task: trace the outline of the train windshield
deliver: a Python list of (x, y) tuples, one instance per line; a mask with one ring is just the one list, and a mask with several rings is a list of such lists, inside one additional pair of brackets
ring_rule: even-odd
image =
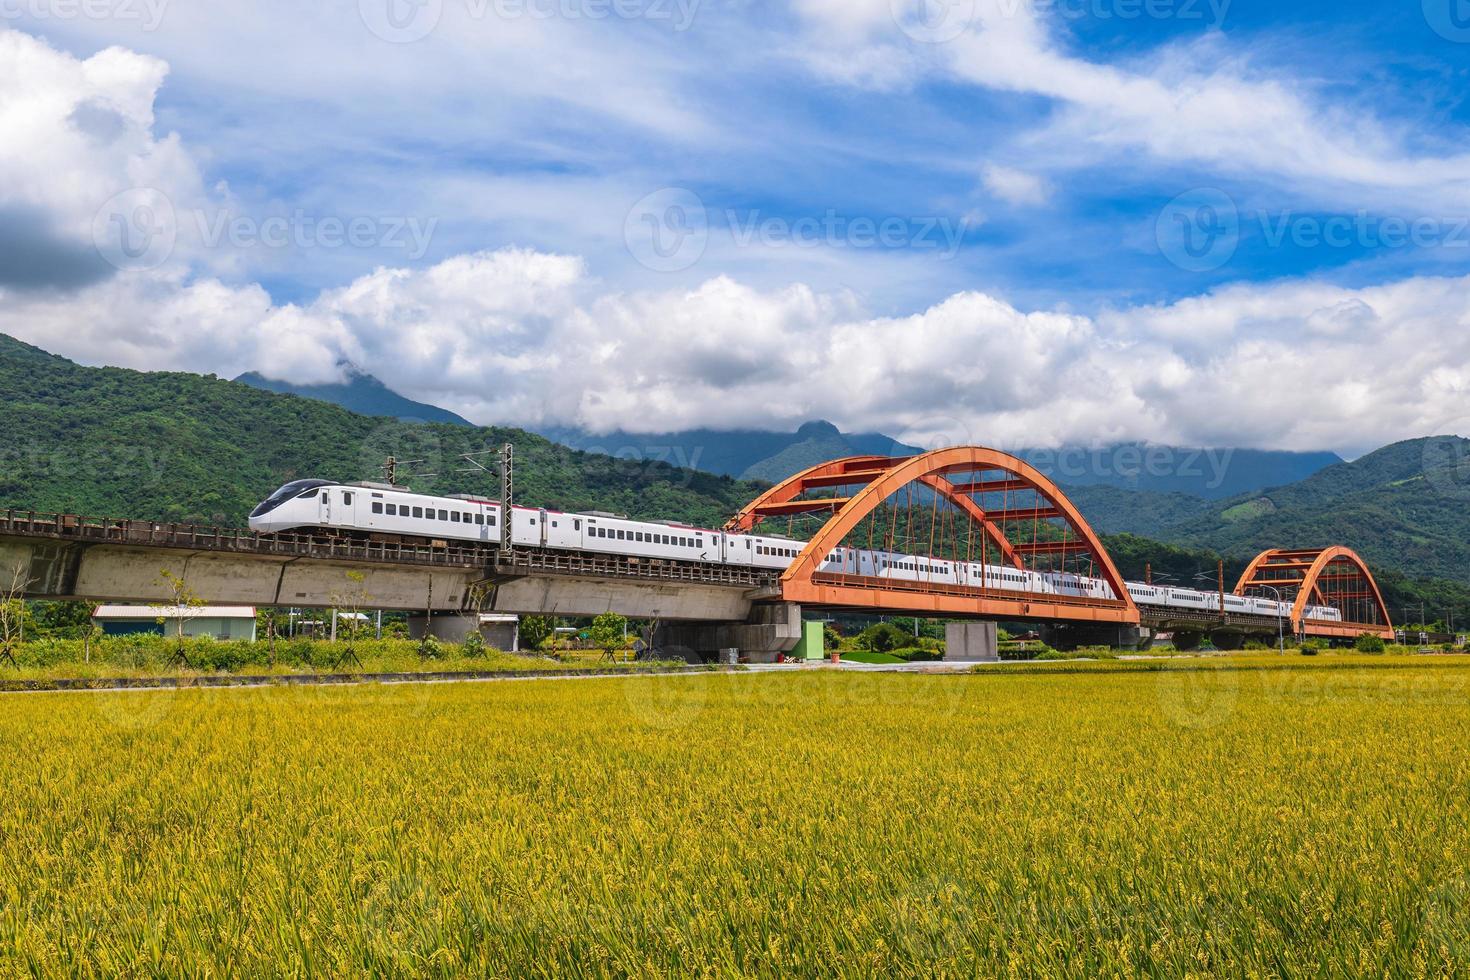
[(252, 511), (250, 517), (254, 518), (262, 516), (274, 510), (286, 501), (321, 487), (331, 485), (331, 481), (321, 480), (306, 479), (289, 482), (281, 487)]

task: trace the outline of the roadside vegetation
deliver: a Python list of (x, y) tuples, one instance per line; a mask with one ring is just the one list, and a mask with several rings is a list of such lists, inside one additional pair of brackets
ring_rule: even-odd
[(386, 620), (380, 638), (375, 627), (344, 621), (335, 640), (321, 632), (291, 636), (285, 610), (261, 610), (257, 621), (257, 642), (182, 635), (174, 625), (167, 632), (108, 636), (92, 624), (88, 606), (72, 603), (0, 603), (0, 686), (59, 680), (93, 680), (177, 677), (342, 674), (368, 676), (385, 674), (586, 671), (658, 666), (636, 647), (639, 627), (618, 616), (603, 615), (583, 626), (559, 626), (551, 617), (525, 617), (522, 622), (521, 652), (508, 652), (489, 645), (479, 633), (471, 633), (460, 643), (433, 638), (408, 639), (406, 623), (399, 617)]

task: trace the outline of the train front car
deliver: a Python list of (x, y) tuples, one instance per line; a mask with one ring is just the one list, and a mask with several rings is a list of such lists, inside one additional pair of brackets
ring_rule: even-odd
[(318, 489), (334, 485), (328, 480), (303, 479), (289, 482), (278, 489), (252, 511), (249, 517), (249, 528), (258, 533), (275, 533), (318, 524), (320, 520), (320, 505), (318, 501)]

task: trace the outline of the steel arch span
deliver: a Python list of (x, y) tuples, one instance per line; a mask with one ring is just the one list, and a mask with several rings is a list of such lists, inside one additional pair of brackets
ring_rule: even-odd
[[(744, 533), (776, 518), (818, 520), (820, 524), (780, 580), (782, 599), (807, 605), (1006, 619), (1138, 624), (1139, 611), (1113, 561), (1083, 516), (1052, 481), (1020, 458), (982, 447), (955, 447), (904, 458), (860, 456), (820, 464), (777, 484), (749, 505), (726, 525), (727, 530)], [(983, 569), (1015, 570), (1024, 581), (1036, 582), (1026, 572), (1082, 575), (1105, 582), (1110, 595), (1071, 595), (1003, 585), (984, 570), (979, 581), (961, 584), (859, 574), (856, 568), (822, 568), (839, 547), (976, 563)], [(922, 533), (925, 519), (929, 520), (927, 540)]]
[[(1238, 595), (1254, 594), (1272, 597), (1271, 593), (1278, 591), (1282, 599), (1292, 602), (1291, 622), (1296, 634), (1353, 639), (1362, 633), (1372, 633), (1390, 641), (1394, 639), (1392, 622), (1381, 592), (1366, 562), (1350, 548), (1336, 546), (1327, 548), (1298, 550), (1275, 549), (1261, 552), (1245, 570), (1235, 590)], [(1310, 617), (1307, 610), (1314, 606), (1326, 606), (1338, 609), (1344, 621), (1336, 622)]]

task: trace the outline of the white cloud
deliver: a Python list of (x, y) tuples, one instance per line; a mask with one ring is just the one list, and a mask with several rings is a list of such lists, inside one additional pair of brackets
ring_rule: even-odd
[(108, 198), (134, 187), (154, 187), (167, 193), (180, 207), (192, 204), (200, 193), (200, 179), (194, 163), (176, 136), (154, 137), (153, 101), (169, 69), (159, 60), (113, 46), (82, 60), (55, 50), (44, 42), (18, 31), (0, 30), (0, 134), (0, 206), (34, 208), (46, 212), (60, 232), (80, 242), (90, 242), (95, 217)]
[(1309, 281), (1231, 287), (1168, 305), (1114, 310), (1095, 317), (1020, 309), (985, 293), (960, 293), (910, 317), (865, 316), (849, 296), (818, 293), (802, 285), (762, 292), (721, 276), (690, 290), (630, 293), (599, 291), (581, 260), (522, 249), (460, 256), (424, 270), (381, 269), (303, 306), (274, 306), (259, 287), (183, 281), (158, 273), (131, 273), (69, 295), (11, 297), (0, 305), (0, 330), (86, 362), (221, 372), (251, 368), (301, 383), (327, 380), (346, 357), (410, 396), (445, 405), (483, 423), (567, 424), (648, 432), (690, 427), (791, 426), (818, 416), (853, 430), (935, 432), (1001, 447), (1121, 440), (1353, 451), (1401, 438), (1460, 428), (1470, 381), (1470, 279), (1417, 278), (1382, 287), (1350, 289)]
[(1035, 205), (1044, 203), (1051, 195), (1051, 188), (1044, 179), (1020, 170), (998, 165), (990, 165), (984, 171), (983, 180), (987, 189), (1001, 199), (1016, 205)]
[[(261, 285), (227, 279), (228, 251), (208, 250), (180, 224), (178, 246), (156, 263), (77, 276), (66, 285), (0, 280), (0, 330), (87, 363), (230, 373), (249, 369), (307, 384), (337, 378), (340, 360), (349, 359), (409, 396), (444, 405), (482, 422), (571, 424), (647, 432), (693, 426), (782, 426), (824, 416), (850, 429), (936, 433), (1004, 447), (1125, 439), (1224, 445), (1350, 449), (1456, 427), (1470, 387), (1470, 280), (1422, 277), (1356, 290), (1313, 280), (1234, 286), (1166, 305), (1119, 308), (1091, 316), (1017, 306), (980, 291), (961, 291), (909, 316), (875, 317), (851, 291), (812, 286), (807, 265), (782, 264), (789, 286), (751, 285), (746, 276), (712, 274), (678, 287), (631, 291), (604, 284), (583, 256), (522, 247), (469, 251), (421, 269), (385, 266), (292, 304), (276, 303)], [(130, 187), (155, 187), (181, 210), (218, 204), (180, 138), (154, 135), (153, 103), (168, 69), (155, 59), (112, 48), (81, 60), (15, 31), (0, 32), (0, 130), (19, 137), (0, 146), (0, 209), (25, 209), (78, 256), (90, 248), (97, 215), (109, 197)], [(1055, 55), (1018, 23), (1007, 23), (1009, 68), (996, 78), (1082, 97), (1088, 87), (1115, 83), (1161, 111), (1219, 109), (1208, 127), (1224, 127), (1244, 111), (1208, 85), (1170, 109), (1150, 77), (1094, 79), (1097, 68)], [(997, 166), (985, 175), (995, 190), (1025, 202), (1045, 191), (1039, 177)], [(877, 6), (854, 5), (856, 29), (872, 31)], [(1374, 169), (1338, 168), (1342, 175), (1385, 181)], [(1140, 114), (1133, 135), (1165, 138)], [(1102, 114), (1134, 111), (1098, 96)]]
[(1317, 92), (1314, 81), (1258, 68), (1220, 32), (1207, 32), (1195, 41), (1167, 45), (1122, 64), (1094, 62), (1065, 51), (1036, 7), (1025, 0), (977, 0), (963, 31), (942, 43), (918, 44), (873, 0), (847, 4), (800, 0), (797, 7), (807, 18), (810, 44), (799, 49), (811, 69), (835, 81), (867, 85), (873, 73), (851, 66), (886, 65), (879, 88), (934, 78), (966, 82), (998, 91), (1042, 96), (1058, 102), (1061, 111), (1025, 139), (1027, 151), (1059, 168), (1097, 164), (1107, 153), (1122, 158), (1141, 150), (1161, 163), (1205, 165), (1220, 176), (1278, 178), (1307, 200), (1337, 204), (1470, 210), (1470, 153), (1417, 154), (1407, 145), (1405, 133), (1379, 119), (1370, 104), (1333, 103)]

